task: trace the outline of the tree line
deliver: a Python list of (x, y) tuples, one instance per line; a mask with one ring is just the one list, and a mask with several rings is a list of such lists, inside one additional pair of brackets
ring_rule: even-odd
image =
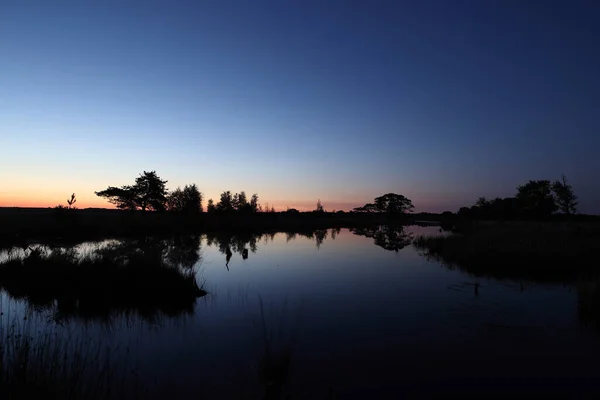
[[(167, 180), (162, 180), (155, 171), (145, 171), (135, 179), (135, 184), (116, 187), (110, 186), (103, 190), (95, 192), (97, 196), (105, 198), (109, 203), (113, 204), (119, 209), (134, 211), (138, 210), (162, 212), (167, 211), (190, 214), (203, 212), (203, 204), (204, 196), (195, 184), (184, 185), (183, 189), (179, 187), (170, 192), (166, 187)], [(225, 191), (221, 195), (219, 203), (215, 204), (212, 198), (208, 200), (207, 212), (226, 213), (234, 212), (245, 213), (252, 213), (262, 211), (262, 208), (258, 202), (258, 195), (254, 193), (248, 201), (245, 191), (233, 194), (229, 191)]]
[[(558, 211), (569, 216), (577, 212), (578, 199), (564, 174), (560, 180), (531, 180), (524, 184), (517, 186), (515, 197), (488, 199), (481, 196), (472, 207), (463, 207), (458, 211), (458, 215), (470, 218), (546, 218)], [(155, 211), (159, 212), (168, 211), (190, 214), (203, 212), (203, 195), (195, 184), (189, 184), (169, 192), (166, 186), (167, 181), (160, 178), (155, 171), (145, 171), (135, 179), (134, 184), (117, 187), (111, 186), (94, 194), (106, 199), (120, 209), (128, 210)], [(236, 194), (225, 190), (216, 203), (212, 199), (208, 199), (206, 212), (211, 213), (237, 213), (248, 214), (260, 212), (275, 212), (274, 207), (262, 207), (259, 203), (259, 198), (256, 193), (248, 197), (244, 190)], [(375, 198), (373, 202), (353, 209), (352, 213), (377, 213), (391, 215), (404, 215), (413, 211), (414, 206), (411, 200), (400, 194), (388, 193)], [(314, 212), (326, 213), (319, 199)], [(69, 208), (75, 202), (74, 193), (69, 203)], [(298, 213), (296, 209), (288, 209), (288, 213)]]
[[(144, 171), (135, 181), (132, 185), (126, 185), (119, 187), (110, 186), (103, 190), (94, 193), (98, 196), (104, 198), (119, 209), (134, 211), (136, 210), (161, 212), (168, 211), (189, 214), (204, 212), (203, 205), (204, 195), (199, 190), (196, 184), (189, 184), (169, 192), (166, 186), (167, 180), (162, 180), (155, 171)], [(237, 213), (248, 214), (260, 212), (275, 212), (274, 207), (267, 205), (263, 208), (256, 193), (248, 197), (244, 190), (236, 194), (229, 191), (224, 191), (216, 204), (213, 199), (208, 199), (206, 212), (211, 213)], [(373, 203), (369, 203), (362, 207), (355, 208), (353, 212), (400, 214), (411, 212), (414, 207), (410, 199), (398, 194), (389, 193), (375, 199)], [(320, 199), (318, 199), (314, 213), (326, 213)], [(298, 213), (297, 209), (288, 209), (287, 213)]]
[(542, 219), (547, 218), (557, 211), (569, 216), (577, 213), (578, 199), (572, 187), (568, 182), (564, 173), (560, 179), (553, 182), (549, 180), (531, 180), (524, 184), (517, 186), (515, 197), (498, 198), (490, 200), (484, 197), (480, 197), (473, 206), (460, 208), (458, 215), (470, 218), (531, 218)]

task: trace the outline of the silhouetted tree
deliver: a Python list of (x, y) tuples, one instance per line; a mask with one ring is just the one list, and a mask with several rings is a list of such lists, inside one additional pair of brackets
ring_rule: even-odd
[(165, 186), (168, 180), (161, 180), (158, 176), (155, 171), (148, 172), (144, 171), (136, 180), (134, 187), (140, 207), (143, 211), (150, 209), (156, 211), (164, 211), (166, 208), (167, 194), (167, 190)]
[(500, 198), (496, 199), (492, 205), (492, 209), (494, 213), (500, 217), (509, 219), (519, 217), (523, 214), (523, 208), (521, 204), (520, 200), (514, 197), (509, 197), (501, 199)]
[(188, 214), (199, 213), (203, 211), (202, 206), (202, 202), (203, 196), (195, 184), (191, 184), (184, 187), (182, 191), (179, 187), (169, 194), (167, 203), (169, 211), (179, 212)]
[(106, 189), (95, 193), (97, 196), (106, 198), (109, 202), (115, 205), (118, 209), (136, 210), (138, 206), (136, 199), (136, 194), (132, 186), (124, 186), (120, 188), (110, 186)]
[(203, 208), (202, 204), (203, 200), (203, 195), (195, 184), (190, 185), (186, 185), (183, 192), (187, 200), (187, 205), (192, 212), (203, 212)]
[(324, 209), (320, 200), (319, 198), (316, 206), (315, 212), (323, 213), (324, 211)]
[(475, 202), (475, 206), (480, 207), (484, 207), (488, 205), (489, 204), (488, 200), (484, 197), (479, 197), (477, 201)]
[(458, 216), (464, 218), (469, 218), (471, 217), (473, 213), (471, 208), (467, 207), (461, 207), (458, 212)]
[(219, 203), (216, 206), (216, 210), (220, 212), (230, 212), (234, 211), (233, 202), (233, 197), (230, 191), (226, 191), (221, 194)]
[(252, 211), (252, 207), (251, 203), (248, 202), (247, 197), (245, 191), (242, 191), (238, 194), (237, 192), (234, 196), (232, 203), (235, 210), (242, 213), (251, 213)]
[(564, 213), (569, 215), (576, 213), (576, 208), (578, 204), (578, 197), (575, 195), (571, 185), (568, 184), (566, 176), (563, 173), (561, 176), (561, 180), (556, 180), (552, 185), (552, 189), (556, 197), (556, 202), (559, 209)]
[(373, 203), (368, 203), (363, 206), (354, 208), (352, 211), (357, 212), (364, 212), (368, 213), (381, 212)]
[(234, 210), (239, 211), (244, 211), (245, 208), (249, 205), (245, 191), (241, 191), (240, 193), (235, 193), (232, 203)]
[(378, 210), (392, 214), (402, 214), (410, 212), (414, 209), (414, 207), (410, 199), (406, 198), (405, 196), (392, 193), (389, 193), (382, 196), (375, 198), (375, 205)]
[(408, 213), (413, 211), (414, 207), (411, 200), (402, 195), (391, 193), (375, 198), (374, 203), (368, 203), (361, 207), (357, 207), (352, 210), (355, 212), (378, 213), (386, 213), (395, 215)]
[(266, 203), (264, 208), (263, 211), (263, 212), (270, 213), (274, 213), (276, 212), (274, 206), (269, 207), (269, 203)]
[(557, 208), (553, 194), (550, 181), (546, 180), (530, 180), (527, 184), (518, 186), (516, 198), (519, 200), (523, 207), (524, 211), (535, 217), (549, 217)]
[(110, 203), (115, 204), (117, 208), (133, 210), (141, 209), (144, 213), (147, 209), (157, 211), (163, 211), (166, 209), (167, 197), (166, 180), (161, 180), (158, 176), (155, 171), (148, 172), (144, 171), (136, 180), (134, 186), (124, 186), (120, 188), (113, 187), (109, 187), (103, 191), (95, 192), (98, 196), (106, 198)]
[(252, 195), (250, 202), (250, 207), (252, 212), (255, 213), (259, 211), (259, 207), (258, 200), (259, 199), (257, 194), (256, 193)]
[(208, 200), (207, 207), (207, 212), (210, 213), (214, 213), (216, 211), (216, 207), (212, 198)]
[(167, 210), (174, 212), (182, 212), (185, 207), (185, 201), (183, 191), (180, 187), (178, 187), (170, 193), (167, 200)]

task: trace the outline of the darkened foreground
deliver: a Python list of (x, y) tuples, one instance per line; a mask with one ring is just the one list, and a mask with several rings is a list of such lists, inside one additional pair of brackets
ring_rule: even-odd
[(32, 398), (78, 399), (147, 398), (148, 390), (139, 385), (135, 371), (127, 371), (115, 357), (111, 356), (112, 352), (110, 347), (98, 341), (92, 341), (81, 338), (73, 339), (51, 330), (43, 334), (36, 332), (24, 321), (7, 320), (5, 316), (0, 323), (0, 399), (17, 400)]
[(207, 293), (197, 285), (194, 271), (170, 262), (162, 257), (162, 252), (129, 251), (112, 246), (81, 257), (72, 250), (55, 249), (51, 251), (39, 249), (27, 249), (24, 255), (12, 256), (0, 264), (0, 288), (14, 299), (26, 299), (31, 306), (50, 310), (56, 320), (75, 318), (106, 320), (117, 314), (128, 313), (135, 313), (146, 319), (152, 319), (160, 315), (172, 316), (193, 312), (196, 299)]
[(472, 223), (462, 227), (455, 235), (422, 237), (417, 238), (415, 244), (425, 255), (438, 258), (471, 274), (502, 279), (520, 279), (542, 281), (568, 282), (596, 277), (600, 272), (597, 261), (600, 250), (600, 223), (545, 223), (523, 222)]
[[(300, 398), (387, 398), (402, 392), (410, 397), (433, 391), (462, 391), (469, 383), (478, 393), (492, 387), (509, 392), (520, 390), (522, 381), (537, 392), (554, 391), (549, 385), (557, 380), (569, 386), (569, 393), (591, 389), (598, 370), (585, 364), (594, 358), (593, 334), (582, 338), (578, 320), (589, 333), (600, 332), (600, 286), (594, 278), (564, 285), (542, 285), (479, 279), (443, 269), (420, 258), (411, 244), (417, 232), (438, 233), (439, 227), (417, 228), (395, 225), (282, 233), (215, 232), (200, 236), (146, 237), (88, 243), (66, 250), (59, 247), (31, 245), (25, 250), (17, 248), (0, 253), (9, 286), (0, 287), (5, 302), (16, 300), (14, 308), (0, 303), (5, 314), (0, 316), (0, 398), (65, 398), (74, 399), (219, 398), (277, 399)], [(212, 294), (198, 302), (199, 288), (188, 279), (204, 259)], [(566, 380), (565, 373), (591, 376), (583, 387)], [(498, 225), (506, 228), (535, 230), (541, 227), (522, 223)], [(287, 294), (296, 290), (309, 307), (302, 309)], [(488, 223), (459, 231), (467, 234), (494, 227)], [(96, 297), (71, 289), (68, 284), (82, 285)], [(258, 291), (238, 288), (251, 286), (252, 282), (268, 284)], [(532, 375), (551, 377), (534, 383)], [(113, 336), (122, 322), (124, 330)], [(136, 324), (139, 316), (148, 323)], [(269, 286), (280, 292), (275, 297)], [(65, 296), (75, 300), (65, 304)], [(186, 313), (195, 308), (194, 317)], [(484, 275), (494, 276), (494, 269)]]
[[(160, 239), (145, 238), (129, 241), (115, 241), (101, 247), (89, 248), (82, 254), (74, 248), (64, 249), (33, 246), (21, 251), (13, 250), (0, 264), (0, 290), (15, 300), (25, 300), (28, 307), (44, 314), (60, 325), (75, 320), (109, 322), (115, 317), (134, 314), (149, 322), (164, 317), (172, 317), (193, 313), (196, 300), (207, 293), (197, 283), (194, 266), (199, 260), (199, 237)], [(112, 349), (100, 341), (89, 341), (77, 334), (73, 338), (51, 329), (45, 332), (33, 329), (27, 318), (17, 321), (2, 313), (0, 317), (0, 397), (8, 399), (47, 397), (73, 399), (150, 398), (147, 388), (138, 387), (137, 371), (123, 368), (123, 360), (116, 359)], [(44, 326), (43, 321), (32, 326)]]

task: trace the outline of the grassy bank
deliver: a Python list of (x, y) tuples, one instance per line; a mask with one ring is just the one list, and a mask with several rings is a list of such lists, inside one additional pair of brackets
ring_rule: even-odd
[(514, 222), (489, 222), (487, 223), (471, 223), (458, 227), (458, 233), (449, 236), (439, 237), (434, 236), (417, 238), (414, 243), (426, 256), (433, 257), (474, 275), (498, 278), (521, 279), (543, 281), (573, 281), (597, 276), (600, 270), (594, 261), (600, 251), (600, 223), (572, 223), (568, 222), (554, 223)]
[(192, 312), (197, 298), (207, 293), (197, 285), (194, 271), (180, 268), (169, 264), (158, 255), (139, 252), (133, 252), (116, 256), (113, 252), (95, 253), (80, 258), (71, 250), (60, 250), (46, 251), (32, 249), (19, 256), (11, 256), (0, 265), (0, 288), (16, 299), (26, 299), (30, 305), (55, 311), (56, 318), (95, 318), (106, 319), (115, 314), (135, 312), (143, 317), (151, 319), (160, 314), (173, 315)]
[(147, 213), (100, 209), (74, 210), (0, 208), (0, 246), (8, 247), (20, 244), (26, 240), (47, 240), (78, 241), (100, 239), (108, 237), (129, 237), (153, 235), (157, 234), (168, 235), (187, 233), (223, 232), (236, 233), (249, 232), (258, 233), (272, 231), (306, 231), (319, 229), (367, 226), (387, 223), (391, 220), (383, 215), (373, 215), (342, 213), (267, 213), (245, 214), (203, 214), (188, 216), (171, 213)]

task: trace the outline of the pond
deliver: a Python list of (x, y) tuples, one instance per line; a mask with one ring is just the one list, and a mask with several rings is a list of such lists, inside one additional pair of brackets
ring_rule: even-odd
[[(481, 390), (510, 392), (527, 386), (552, 391), (564, 389), (571, 393), (591, 391), (599, 375), (600, 339), (595, 309), (588, 307), (599, 302), (595, 284), (555, 285), (476, 278), (422, 256), (409, 242), (414, 235), (438, 234), (438, 227), (409, 227), (400, 228), (358, 229), (332, 229), (299, 234), (202, 235), (197, 237), (81, 244), (75, 249), (76, 256), (110, 250), (113, 257), (148, 248), (172, 264), (180, 264), (186, 279), (193, 276), (201, 293), (179, 299), (189, 285), (176, 283), (163, 293), (154, 286), (136, 300), (136, 290), (146, 290), (131, 283), (131, 297), (117, 294), (126, 278), (106, 291), (112, 303), (98, 307), (97, 303), (56, 299), (46, 290), (43, 297), (1, 280), (1, 329), (16, 324), (33, 335), (50, 330), (57, 335), (103, 342), (117, 361), (134, 372), (139, 385), (178, 399), (204, 395), (209, 398), (260, 398), (264, 385), (265, 360), (287, 360), (285, 392), (295, 398), (378, 398), (456, 389), (470, 393)], [(86, 275), (86, 285), (106, 285), (106, 280)], [(0, 261), (12, 256), (2, 253)], [(171, 282), (161, 275), (157, 279)]]

